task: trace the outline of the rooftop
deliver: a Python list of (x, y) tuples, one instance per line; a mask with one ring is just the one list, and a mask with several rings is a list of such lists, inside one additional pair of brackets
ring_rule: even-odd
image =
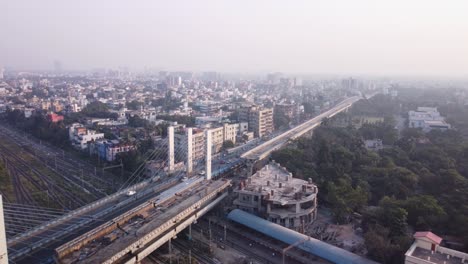
[(412, 256), (429, 262), (429, 263), (444, 264), (453, 264), (457, 263), (458, 264), (462, 263), (461, 259), (457, 257), (450, 257), (450, 259), (447, 259), (447, 254), (443, 254), (437, 251), (433, 253), (429, 250), (418, 247), (416, 247), (412, 255)]
[(456, 263), (464, 263), (468, 258), (468, 254), (463, 252), (458, 251), (448, 248), (440, 246), (441, 241), (442, 243), (442, 238), (433, 233), (429, 231), (422, 232), (417, 232), (412, 236), (416, 239), (412, 245), (405, 254), (405, 263), (449, 264)]
[(417, 232), (412, 236), (415, 238), (427, 238), (437, 244), (440, 244), (442, 240), (442, 238), (429, 231), (426, 231), (422, 232)]
[(270, 195), (269, 200), (279, 203), (283, 205), (287, 204), (289, 200), (298, 199), (297, 192), (301, 195), (304, 194), (307, 196), (316, 193), (316, 187), (311, 180), (307, 181), (301, 179), (293, 178), (291, 173), (277, 163), (272, 161), (248, 179), (240, 192), (251, 192), (260, 193), (263, 195)]

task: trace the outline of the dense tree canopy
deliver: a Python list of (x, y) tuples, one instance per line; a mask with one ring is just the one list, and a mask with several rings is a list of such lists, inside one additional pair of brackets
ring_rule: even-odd
[[(468, 249), (468, 144), (463, 129), (444, 131), (432, 131), (428, 133), (413, 129), (404, 129), (399, 136), (392, 116), (387, 116), (383, 122), (354, 127), (351, 121), (347, 127), (332, 118), (315, 130), (312, 139), (298, 139), (293, 146), (273, 153), (272, 158), (286, 167), (298, 178), (312, 178), (319, 188), (319, 204), (330, 207), (336, 221), (342, 223), (347, 221), (353, 212), (363, 213), (363, 225), (369, 256), (383, 263), (400, 263), (411, 239), (407, 226), (411, 226), (414, 230), (431, 230), (442, 235), (446, 234), (463, 238)], [(390, 113), (396, 113), (402, 103), (382, 96), (360, 101), (342, 120), (351, 120), (354, 115), (384, 116)], [(363, 146), (363, 139), (383, 139), (385, 148), (379, 151), (370, 151)]]
[(95, 101), (90, 103), (83, 108), (81, 112), (84, 115), (89, 117), (106, 118), (117, 118), (117, 114), (109, 112), (109, 109), (107, 105), (99, 101)]

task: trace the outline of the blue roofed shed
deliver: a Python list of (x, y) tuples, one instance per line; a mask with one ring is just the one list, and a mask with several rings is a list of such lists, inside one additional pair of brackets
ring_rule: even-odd
[(248, 227), (273, 238), (290, 245), (300, 241), (308, 240), (296, 247), (321, 258), (337, 264), (377, 264), (377, 262), (370, 260), (340, 248), (302, 234), (266, 220), (238, 209), (235, 209), (228, 214), (228, 218), (231, 220)]

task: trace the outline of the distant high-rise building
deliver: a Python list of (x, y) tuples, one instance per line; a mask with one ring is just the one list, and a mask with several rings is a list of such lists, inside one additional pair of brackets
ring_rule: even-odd
[(3, 79), (4, 77), (4, 68), (0, 67), (0, 79)]

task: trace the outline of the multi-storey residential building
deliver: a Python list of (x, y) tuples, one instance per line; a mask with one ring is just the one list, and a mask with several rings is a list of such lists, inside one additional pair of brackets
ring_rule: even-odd
[[(195, 129), (195, 127), (192, 131), (192, 158), (194, 162), (203, 160), (205, 156), (205, 135), (203, 129)], [(174, 143), (176, 152), (181, 152), (180, 158), (184, 160), (186, 159), (187, 149), (187, 130), (183, 130), (184, 133), (176, 133), (174, 136)]]
[(212, 146), (212, 153), (216, 153), (220, 151), (223, 145), (224, 141), (224, 126), (219, 127), (210, 129), (209, 130), (210, 134), (211, 132)]
[(257, 106), (250, 106), (246, 107), (241, 107), (238, 112), (238, 118), (240, 122), (248, 122), (249, 131), (253, 131), (256, 137), (261, 137), (269, 134), (273, 132), (274, 127), (273, 126), (273, 109), (269, 108), (264, 108)]
[(218, 153), (222, 148), (224, 142), (229, 141), (235, 144), (236, 142), (236, 137), (244, 132), (248, 130), (248, 123), (244, 122), (242, 123), (228, 124), (226, 123), (219, 127), (210, 129), (209, 130), (212, 134), (212, 153)]
[(202, 102), (200, 103), (199, 104), (200, 112), (208, 116), (216, 114), (220, 108), (220, 107), (219, 103), (213, 102)]
[(251, 126), (253, 127), (253, 131), (256, 135), (258, 137), (262, 137), (269, 134), (273, 132), (274, 129), (273, 124), (273, 109), (269, 108), (265, 108), (263, 109), (258, 109), (252, 112), (250, 118), (251, 122), (249, 122), (249, 127)]
[(273, 161), (257, 172), (246, 180), (240, 183), (239, 188), (234, 191), (239, 196), (235, 199), (234, 204), (237, 208), (260, 216), (270, 221), (292, 229), (299, 230), (316, 219), (317, 213), (317, 196), (318, 190), (317, 186), (313, 184), (311, 180), (307, 181), (299, 179), (293, 178), (291, 173)]
[(104, 138), (104, 133), (97, 133), (93, 130), (89, 130), (78, 123), (74, 123), (76, 124), (72, 124), (69, 128), (69, 138), (71, 142), (74, 147), (79, 149), (84, 150), (88, 148), (88, 144), (89, 142)]
[(246, 122), (240, 122), (242, 123), (226, 124), (228, 123), (223, 124), (224, 132), (224, 141), (230, 140), (231, 141), (235, 144), (236, 142), (237, 136), (244, 134), (243, 133), (248, 131), (248, 123)]
[(116, 157), (117, 154), (127, 152), (132, 150), (135, 149), (135, 146), (131, 144), (126, 143), (122, 143), (117, 140), (107, 140), (103, 139), (105, 140), (99, 140), (95, 142), (95, 148), (99, 157), (108, 161), (113, 161), (117, 158)]
[[(224, 124), (220, 127), (208, 129), (200, 129), (194, 128), (192, 134), (192, 156), (194, 161), (198, 161), (204, 159), (206, 150), (205, 147), (205, 132), (206, 130), (210, 131), (212, 140), (212, 153), (214, 154), (220, 152), (225, 141), (232, 141), (235, 145), (237, 136), (248, 130), (248, 124), (244, 122), (242, 123), (228, 124)], [(175, 139), (175, 150), (181, 150), (183, 154), (181, 156), (182, 160), (186, 158), (187, 146), (187, 130), (183, 130), (184, 133), (176, 133), (174, 137)]]

